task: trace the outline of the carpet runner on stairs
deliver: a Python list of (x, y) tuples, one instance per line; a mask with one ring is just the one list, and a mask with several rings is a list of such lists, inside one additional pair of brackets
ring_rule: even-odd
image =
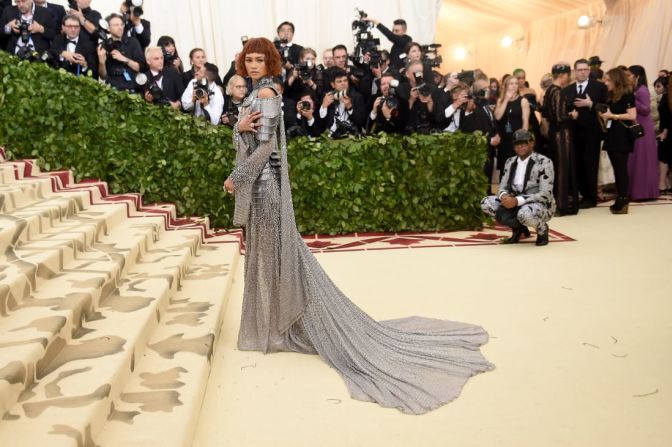
[(0, 363), (0, 446), (80, 446), (97, 445), (190, 446), (210, 371), (211, 360), (240, 251), (235, 239), (214, 235), (206, 219), (178, 219), (174, 205), (144, 205), (138, 194), (110, 195), (104, 182), (92, 181), (75, 184), (69, 171), (41, 173), (33, 161), (0, 162)]

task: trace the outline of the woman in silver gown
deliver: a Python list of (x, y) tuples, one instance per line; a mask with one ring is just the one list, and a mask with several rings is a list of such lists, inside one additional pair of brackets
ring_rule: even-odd
[(254, 89), (244, 102), (234, 131), (237, 165), (223, 187), (235, 195), (234, 225), (245, 226), (246, 241), (244, 298), (238, 344), (239, 349), (265, 352), (290, 351), (318, 355), (342, 376), (353, 398), (395, 408), (409, 414), (421, 414), (434, 409), (456, 398), (465, 382), (473, 375), (495, 368), (480, 353), (479, 346), (488, 341), (488, 334), (480, 327), (463, 323), (417, 317), (377, 322), (351, 302), (332, 282), (303, 241), (296, 227), (292, 202), (280, 96), (273, 86), (270, 76), (279, 75), (281, 64), (278, 54), (270, 40), (259, 38), (247, 42), (237, 61), (237, 74), (252, 77)]

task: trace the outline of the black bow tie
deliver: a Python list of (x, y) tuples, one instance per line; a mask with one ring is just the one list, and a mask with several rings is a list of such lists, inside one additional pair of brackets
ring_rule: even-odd
[(76, 46), (77, 45), (77, 41), (73, 40), (66, 40), (66, 45), (68, 44), (72, 44)]
[(154, 83), (158, 83), (158, 82), (162, 77), (163, 74), (162, 71), (159, 71), (156, 76), (152, 76), (152, 82)]

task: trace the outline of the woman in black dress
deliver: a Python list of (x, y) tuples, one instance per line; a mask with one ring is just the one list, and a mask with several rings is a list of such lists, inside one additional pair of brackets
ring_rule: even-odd
[(507, 76), (504, 80), (495, 109), (495, 117), (501, 142), (497, 149), (497, 167), (500, 172), (500, 179), (503, 172), (506, 160), (514, 155), (513, 142), (513, 134), (516, 130), (523, 129), (528, 130), (530, 111), (530, 106), (528, 100), (521, 96), (519, 92), (518, 79), (512, 76)]
[(668, 99), (668, 95), (667, 91), (668, 85), (668, 77), (659, 77), (654, 83), (654, 87), (657, 94), (659, 121), (657, 132), (660, 177), (659, 182), (659, 188), (661, 193), (672, 192), (672, 183), (669, 178), (672, 171), (672, 135), (669, 134), (672, 132), (672, 113)]
[(615, 68), (608, 71), (605, 76), (605, 81), (608, 91), (608, 109), (599, 115), (604, 122), (607, 131), (604, 146), (610, 158), (614, 171), (617, 194), (616, 202), (609, 208), (613, 214), (627, 214), (629, 200), (628, 191), (629, 187), (628, 162), (629, 155), (633, 150), (633, 143), (630, 139), (627, 126), (636, 119), (637, 115), (634, 96), (631, 87), (623, 70), (619, 68)]
[(552, 67), (553, 84), (546, 90), (543, 102), (542, 116), (548, 123), (548, 139), (550, 151), (550, 157), (553, 161), (555, 174), (554, 193), (556, 199), (558, 215), (573, 215), (578, 213), (578, 194), (575, 155), (572, 145), (571, 128), (571, 118), (566, 96), (563, 92), (564, 87), (569, 83), (571, 70), (570, 64), (558, 63)]

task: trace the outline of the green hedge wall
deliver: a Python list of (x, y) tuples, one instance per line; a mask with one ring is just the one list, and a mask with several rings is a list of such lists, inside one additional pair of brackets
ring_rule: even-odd
[[(10, 156), (17, 158), (35, 157), (45, 170), (72, 169), (77, 179), (98, 178), (108, 182), (112, 192), (142, 192), (146, 202), (175, 202), (181, 215), (210, 216), (214, 226), (230, 228), (234, 201), (222, 191), (222, 183), (234, 166), (235, 155), (229, 129), (224, 126), (212, 126), (176, 111), (146, 104), (140, 97), (112, 90), (90, 79), (78, 78), (40, 64), (22, 62), (0, 50), (0, 144), (6, 147)], [(481, 169), (486, 157), (485, 139), (482, 135), (447, 134), (398, 136), (381, 134), (358, 139), (331, 140), (325, 137), (313, 141), (303, 138), (290, 140), (288, 152), (297, 223), (302, 233), (332, 234), (371, 231), (419, 231), (479, 228), (484, 220), (479, 205), (487, 181)]]

